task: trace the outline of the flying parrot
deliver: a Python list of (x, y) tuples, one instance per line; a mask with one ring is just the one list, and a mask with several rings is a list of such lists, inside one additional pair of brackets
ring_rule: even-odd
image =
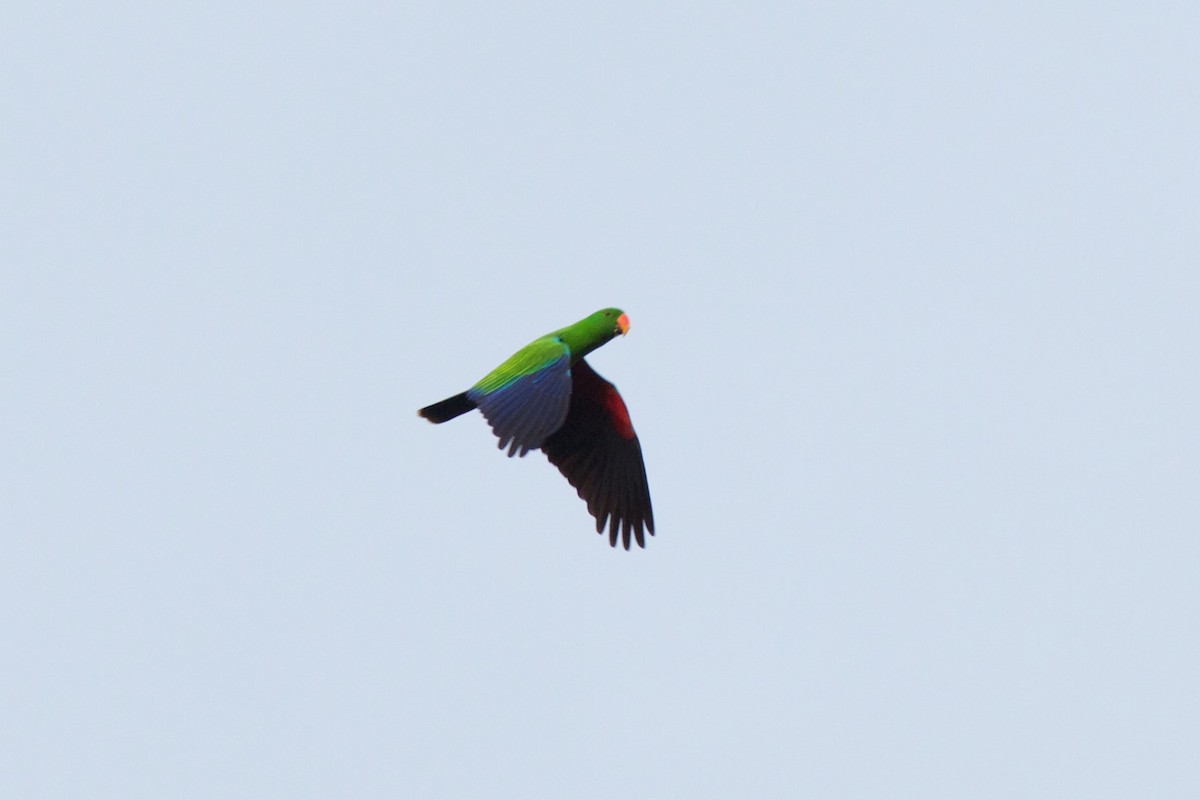
[(619, 536), (628, 551), (632, 535), (639, 547), (645, 547), (644, 532), (654, 533), (650, 494), (640, 446), (625, 405), (616, 388), (589, 367), (584, 357), (619, 334), (627, 334), (630, 320), (619, 308), (607, 308), (596, 312), (574, 324), (540, 337), (521, 349), (466, 391), (419, 410), (418, 414), (433, 423), (443, 423), (478, 407), (499, 439), (499, 449), (508, 448), (509, 457), (540, 448), (577, 491), (596, 520), (596, 531), (602, 533), (607, 521), (610, 545), (616, 547)]

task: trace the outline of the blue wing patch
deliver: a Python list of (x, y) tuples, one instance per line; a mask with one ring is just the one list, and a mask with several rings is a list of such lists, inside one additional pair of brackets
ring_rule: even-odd
[(468, 390), (467, 397), (475, 403), (488, 421), (499, 441), (499, 449), (509, 448), (508, 456), (524, 455), (531, 450), (538, 449), (546, 438), (562, 427), (567, 414), (571, 393), (570, 357), (564, 346), (560, 355), (535, 371), (488, 391), (479, 388), (487, 379)]

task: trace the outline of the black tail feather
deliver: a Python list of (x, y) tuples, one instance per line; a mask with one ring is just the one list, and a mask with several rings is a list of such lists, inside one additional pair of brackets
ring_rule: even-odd
[(443, 423), (476, 408), (476, 404), (467, 398), (466, 391), (421, 409), (418, 412), (419, 416), (423, 417), (436, 424)]

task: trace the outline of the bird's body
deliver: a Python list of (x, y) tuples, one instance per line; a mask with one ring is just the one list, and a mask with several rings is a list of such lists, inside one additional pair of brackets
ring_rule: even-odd
[(619, 537), (627, 550), (632, 538), (644, 548), (644, 532), (654, 533), (651, 503), (641, 450), (626, 407), (615, 387), (592, 370), (583, 357), (628, 329), (628, 318), (620, 309), (610, 308), (532, 341), (463, 393), (422, 409), (417, 413), (435, 423), (444, 422), (478, 407), (510, 457), (540, 448), (584, 499), (600, 533), (608, 523), (610, 543), (615, 547)]

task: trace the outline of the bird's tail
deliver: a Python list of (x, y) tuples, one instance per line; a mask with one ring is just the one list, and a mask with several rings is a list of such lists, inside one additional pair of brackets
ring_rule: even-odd
[(476, 403), (469, 399), (466, 392), (464, 392), (421, 409), (417, 413), (422, 417), (436, 424), (443, 423), (476, 408)]

